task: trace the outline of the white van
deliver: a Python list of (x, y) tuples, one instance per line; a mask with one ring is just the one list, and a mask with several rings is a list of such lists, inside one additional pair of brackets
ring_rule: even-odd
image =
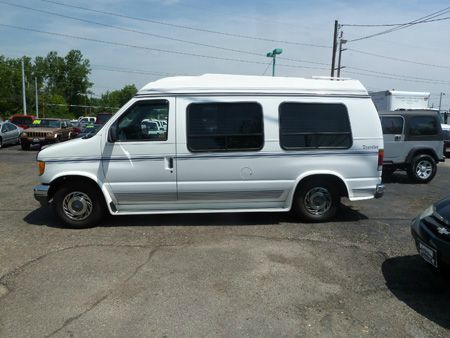
[[(41, 184), (34, 189), (35, 198), (43, 204), (50, 202), (60, 219), (67, 225), (73, 227), (84, 227), (97, 224), (106, 209), (113, 215), (219, 212), (267, 212), (296, 210), (303, 219), (310, 221), (326, 221), (333, 217), (341, 197), (347, 197), (353, 201), (380, 197), (384, 190), (381, 180), (383, 156), (383, 135), (377, 112), (366, 90), (358, 80), (314, 79), (206, 74), (202, 76), (165, 78), (148, 84), (112, 117), (97, 134), (89, 138), (74, 140), (46, 148), (38, 154)], [(167, 129), (156, 137), (145, 130), (143, 120), (167, 121)]]

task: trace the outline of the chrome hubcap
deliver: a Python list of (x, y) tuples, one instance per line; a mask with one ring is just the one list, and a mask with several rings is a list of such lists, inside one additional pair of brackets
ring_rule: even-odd
[(330, 209), (332, 204), (332, 200), (330, 192), (326, 189), (321, 187), (315, 187), (310, 190), (307, 193), (304, 200), (305, 206), (308, 212), (314, 215), (322, 215)]
[(432, 172), (432, 164), (427, 160), (422, 160), (417, 164), (416, 169), (416, 173), (418, 177), (422, 179), (426, 179), (429, 178)]
[(88, 195), (82, 192), (72, 192), (67, 194), (64, 199), (62, 204), (65, 215), (69, 218), (73, 220), (80, 221), (86, 219), (92, 213), (93, 205), (91, 200)]

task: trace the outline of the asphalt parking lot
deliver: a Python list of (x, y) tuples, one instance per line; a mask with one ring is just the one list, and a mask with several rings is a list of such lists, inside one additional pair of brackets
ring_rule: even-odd
[(107, 217), (101, 226), (85, 230), (64, 230), (48, 208), (40, 208), (33, 198), (32, 189), (37, 182), (36, 151), (23, 152), (17, 145), (0, 149), (0, 337), (118, 337), (241, 336), (446, 337), (450, 336), (450, 279), (434, 272), (417, 254), (410, 234), (409, 225), (411, 218), (433, 202), (449, 195), (450, 161), (439, 165), (437, 177), (428, 185), (411, 184), (404, 174), (399, 173), (386, 183), (386, 193), (382, 199), (359, 202), (345, 201), (335, 222), (320, 224), (300, 224), (289, 214), (222, 214)]

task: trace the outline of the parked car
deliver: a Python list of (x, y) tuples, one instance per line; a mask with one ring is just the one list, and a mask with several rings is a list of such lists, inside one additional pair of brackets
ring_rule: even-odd
[(17, 115), (13, 115), (8, 121), (14, 124), (23, 129), (26, 129), (30, 127), (35, 119), (36, 119), (36, 117), (32, 115), (25, 115), (15, 114)]
[(111, 113), (110, 113), (105, 112), (97, 114), (97, 115), (96, 119), (95, 124), (99, 124), (103, 125), (114, 115)]
[(141, 122), (142, 133), (150, 138), (158, 139), (162, 136), (164, 139), (165, 132), (161, 124), (157, 123), (160, 121), (145, 119)]
[(77, 123), (75, 127), (79, 128), (81, 131), (86, 125), (90, 124), (94, 124), (96, 120), (96, 118), (94, 117), (87, 116), (83, 116), (79, 118)]
[(0, 149), (3, 145), (10, 144), (18, 144), (19, 142), (19, 137), (23, 129), (11, 123), (7, 122), (0, 122)]
[(23, 150), (29, 150), (31, 145), (37, 144), (41, 145), (56, 143), (68, 140), (76, 137), (76, 133), (70, 125), (70, 121), (61, 119), (51, 118), (46, 118), (40, 119), (34, 121), (30, 128), (23, 132), (20, 137), (21, 146)]
[[(383, 157), (383, 142), (381, 125), (374, 105), (362, 84), (355, 80), (312, 79), (227, 75), (202, 75), (204, 76), (162, 79), (147, 85), (109, 120), (95, 136), (49, 147), (38, 153), (41, 185), (35, 187), (34, 196), (42, 205), (51, 201), (55, 212), (64, 224), (78, 228), (91, 226), (99, 222), (106, 209), (113, 215), (173, 213), (223, 212), (286, 212), (292, 209), (305, 221), (328, 221), (334, 216), (343, 195), (353, 201), (382, 197), (384, 189), (381, 180)], [(156, 139), (142, 128), (142, 121), (166, 120), (168, 130)]]
[(448, 197), (430, 206), (413, 220), (411, 226), (412, 235), (415, 241), (417, 250), (422, 258), (436, 268), (450, 266), (450, 198)]
[(103, 126), (104, 125), (94, 124), (87, 124), (76, 137), (79, 138), (87, 137), (91, 137), (95, 135)]
[(405, 170), (410, 178), (417, 183), (427, 183), (431, 181), (435, 175), (437, 170), (437, 162), (446, 160), (443, 153), (443, 134), (438, 114), (434, 111), (426, 110), (399, 110), (401, 111), (379, 112), (380, 117), (383, 130), (385, 152), (383, 173), (387, 174), (391, 174), (396, 170)]

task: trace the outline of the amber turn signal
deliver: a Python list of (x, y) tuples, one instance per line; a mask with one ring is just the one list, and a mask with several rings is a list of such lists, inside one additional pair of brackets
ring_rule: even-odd
[(39, 161), (39, 174), (40, 176), (44, 174), (45, 168), (45, 162), (41, 161)]

